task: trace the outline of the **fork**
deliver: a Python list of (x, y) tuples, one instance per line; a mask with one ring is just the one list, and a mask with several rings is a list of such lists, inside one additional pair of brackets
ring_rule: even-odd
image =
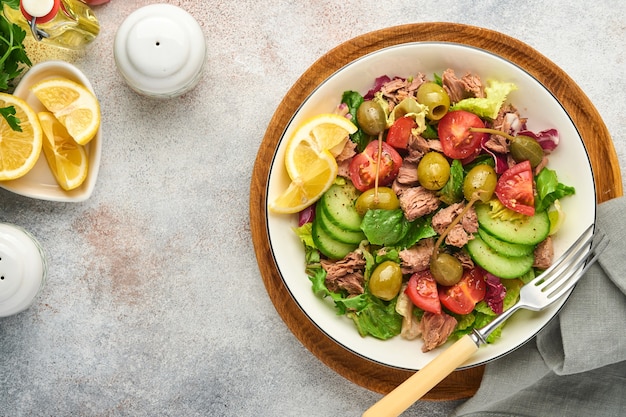
[(594, 233), (594, 226), (590, 225), (581, 235), (571, 247), (544, 272), (521, 288), (519, 301), (487, 325), (464, 336), (430, 362), (426, 366), (410, 377), (363, 413), (362, 417), (385, 417), (398, 416), (475, 353), (481, 344), (486, 343), (486, 338), (499, 326), (516, 311), (522, 308), (537, 311), (544, 309), (570, 291), (610, 242), (601, 231)]

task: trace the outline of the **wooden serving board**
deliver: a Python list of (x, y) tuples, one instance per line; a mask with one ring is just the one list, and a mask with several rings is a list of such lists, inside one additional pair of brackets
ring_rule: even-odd
[[(412, 372), (389, 367), (372, 362), (348, 351), (330, 339), (311, 322), (294, 301), (281, 278), (270, 250), (266, 225), (266, 192), (269, 170), (273, 155), (283, 132), (299, 106), (318, 85), (341, 67), (364, 55), (386, 47), (409, 42), (430, 41), (442, 41), (464, 44), (490, 51), (522, 67), (552, 92), (571, 116), (585, 143), (594, 173), (597, 201), (602, 202), (623, 195), (619, 162), (609, 133), (598, 112), (588, 98), (569, 76), (548, 59), (527, 45), (506, 35), (483, 28), (451, 23), (420, 23), (393, 27), (368, 33), (348, 41), (333, 49), (316, 61), (297, 81), (287, 93), (272, 118), (258, 152), (253, 171), (250, 192), (250, 212), (251, 230), (258, 263), (267, 292), (278, 313), (292, 332), (315, 356), (332, 369), (349, 380), (371, 390), (386, 394), (410, 376)], [(474, 395), (481, 382), (484, 365), (452, 373), (423, 398), (433, 400), (448, 400), (468, 398)]]

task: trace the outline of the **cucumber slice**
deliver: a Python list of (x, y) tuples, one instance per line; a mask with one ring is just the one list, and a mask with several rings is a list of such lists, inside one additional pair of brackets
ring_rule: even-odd
[(513, 257), (506, 257), (499, 254), (486, 244), (480, 237), (475, 235), (474, 239), (470, 240), (466, 246), (468, 253), (475, 263), (487, 271), (498, 277), (506, 279), (517, 278), (525, 274), (531, 269), (534, 262), (534, 255), (531, 253), (525, 256)]
[(316, 218), (319, 224), (319, 227), (331, 238), (340, 242), (350, 244), (358, 244), (366, 238), (364, 233), (362, 231), (356, 232), (345, 230), (328, 220), (324, 211), (319, 204), (316, 208)]
[(349, 253), (356, 249), (358, 245), (339, 242), (328, 235), (320, 225), (319, 219), (317, 218), (313, 221), (312, 228), (312, 238), (315, 245), (320, 252), (329, 258), (336, 260), (344, 258)]
[(503, 241), (516, 244), (531, 245), (536, 245), (545, 239), (548, 235), (550, 228), (550, 222), (546, 211), (536, 212), (535, 215), (521, 220), (505, 220), (491, 217), (491, 211), (488, 204), (480, 204), (475, 206), (476, 213), (478, 222), (481, 227), (490, 234)]
[(528, 245), (516, 244), (503, 241), (491, 235), (483, 229), (479, 227), (478, 233), (481, 239), (496, 252), (502, 256), (513, 257), (525, 256), (533, 252), (535, 247), (532, 245)]
[(343, 185), (333, 184), (327, 192), (323, 195), (318, 204), (319, 204), (329, 222), (344, 230), (354, 232), (361, 232), (360, 225), (361, 227), (362, 218), (356, 210), (355, 206), (355, 202), (359, 194), (355, 187), (349, 181)]

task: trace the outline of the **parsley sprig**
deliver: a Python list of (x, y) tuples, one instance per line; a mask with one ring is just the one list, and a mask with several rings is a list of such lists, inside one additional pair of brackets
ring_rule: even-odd
[[(32, 65), (28, 57), (24, 48), (23, 42), (26, 36), (26, 32), (18, 26), (8, 21), (2, 12), (5, 4), (15, 9), (19, 9), (19, 0), (0, 0), (0, 91), (7, 92), (13, 88), (12, 81), (21, 74), (25, 67)], [(11, 106), (0, 108), (0, 114), (14, 130), (21, 131), (19, 119), (15, 115), (15, 108)]]

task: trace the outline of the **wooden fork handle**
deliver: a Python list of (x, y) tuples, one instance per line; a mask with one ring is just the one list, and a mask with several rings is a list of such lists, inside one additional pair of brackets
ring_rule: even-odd
[(473, 355), (478, 349), (478, 345), (469, 335), (465, 335), (451, 346), (426, 365), (426, 366), (403, 382), (363, 413), (362, 417), (394, 417), (398, 416), (424, 395)]

